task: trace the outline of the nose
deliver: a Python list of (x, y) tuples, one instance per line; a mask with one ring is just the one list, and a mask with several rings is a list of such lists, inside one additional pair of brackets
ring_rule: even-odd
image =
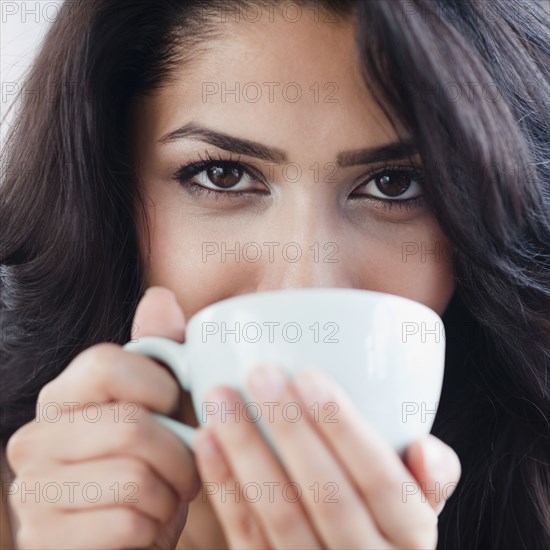
[(280, 245), (273, 256), (273, 262), (262, 266), (263, 272), (257, 290), (262, 291), (291, 288), (337, 287), (346, 288), (353, 287), (354, 283), (351, 274), (342, 261), (339, 255), (340, 249), (336, 241), (305, 243), (291, 241)]
[(272, 240), (270, 245), (263, 244), (270, 247), (270, 254), (262, 263), (256, 291), (262, 291), (292, 288), (305, 288), (328, 287), (353, 288), (359, 281), (358, 274), (354, 274), (353, 269), (356, 264), (350, 256), (349, 239), (345, 239), (343, 226), (334, 212), (322, 211), (310, 203), (307, 207), (294, 203), (292, 212), (288, 211), (278, 226), (278, 234), (285, 237), (282, 239)]

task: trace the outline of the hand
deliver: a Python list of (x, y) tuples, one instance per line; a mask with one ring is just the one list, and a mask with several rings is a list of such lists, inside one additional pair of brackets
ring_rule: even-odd
[[(115, 344), (103, 343), (89, 348), (77, 356), (63, 372), (40, 391), (37, 418), (17, 431), (8, 442), (7, 458), (16, 476), (12, 488), (19, 490), (8, 498), (15, 518), (14, 532), (17, 548), (174, 548), (187, 519), (188, 504), (198, 493), (200, 483), (191, 453), (176, 437), (153, 417), (150, 410), (168, 414), (175, 410), (179, 402), (180, 390), (172, 376), (153, 360), (127, 351)], [(134, 320), (140, 330), (138, 336), (153, 335), (183, 341), (185, 324), (183, 315), (172, 292), (161, 288), (148, 289), (139, 305)], [(54, 421), (48, 421), (56, 411), (60, 413)]]
[[(291, 384), (279, 368), (255, 368), (247, 387), (257, 407), (246, 409), (238, 393), (228, 388), (216, 388), (204, 400), (218, 403), (218, 414), (212, 427), (201, 429), (196, 444), (196, 458), (203, 483), (203, 492), (209, 495), (230, 546), (238, 549), (277, 548), (396, 548), (419, 549), (435, 548), (437, 541), (437, 514), (442, 508), (441, 498), (450, 496), (449, 485), (456, 484), (460, 476), (460, 465), (456, 453), (431, 435), (412, 446), (407, 454), (408, 469), (396, 453), (362, 418), (351, 401), (335, 383), (319, 372), (303, 372)], [(280, 462), (262, 437), (255, 422), (260, 415), (274, 439)], [(431, 490), (436, 482), (447, 488), (443, 496), (425, 495), (418, 485)], [(327, 411), (336, 413), (326, 422)], [(231, 411), (239, 410), (239, 420)]]

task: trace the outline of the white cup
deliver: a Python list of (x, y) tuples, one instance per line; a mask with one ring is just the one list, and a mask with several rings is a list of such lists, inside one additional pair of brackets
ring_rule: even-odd
[[(282, 367), (291, 377), (302, 369), (314, 368), (325, 372), (337, 382), (351, 398), (362, 415), (400, 454), (415, 440), (429, 433), (435, 417), (443, 380), (445, 347), (445, 335), (442, 319), (428, 307), (403, 297), (371, 291), (339, 288), (308, 288), (271, 291), (237, 296), (210, 305), (195, 314), (186, 325), (186, 341), (182, 344), (161, 337), (146, 337), (127, 343), (124, 348), (162, 361), (174, 372), (182, 387), (191, 393), (197, 418), (200, 424), (207, 424), (211, 415), (224, 413), (203, 399), (207, 391), (217, 385), (230, 386), (240, 392), (246, 405), (244, 420), (256, 422), (268, 442), (273, 446), (267, 420), (246, 390), (246, 381), (249, 371), (260, 364), (270, 363)], [(157, 414), (158, 419), (192, 449), (196, 429)]]

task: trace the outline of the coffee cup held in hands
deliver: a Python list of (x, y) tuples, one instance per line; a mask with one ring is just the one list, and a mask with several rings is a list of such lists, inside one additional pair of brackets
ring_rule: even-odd
[[(183, 388), (191, 392), (198, 422), (208, 424), (208, 417), (215, 413), (211, 403), (204, 402), (205, 393), (214, 386), (230, 386), (239, 391), (245, 400), (247, 421), (255, 421), (268, 441), (272, 443), (266, 419), (246, 391), (246, 381), (249, 371), (260, 364), (274, 364), (286, 370), (291, 377), (300, 370), (314, 368), (325, 372), (337, 382), (350, 397), (368, 422), (400, 453), (415, 440), (429, 433), (434, 420), (443, 380), (445, 345), (443, 322), (433, 310), (417, 302), (398, 296), (366, 290), (335, 288), (311, 288), (270, 291), (233, 297), (210, 305), (195, 314), (187, 324), (186, 342), (182, 344), (159, 337), (147, 337), (127, 343), (124, 348), (162, 361), (172, 369)], [(196, 429), (157, 414), (158, 419), (192, 448)]]

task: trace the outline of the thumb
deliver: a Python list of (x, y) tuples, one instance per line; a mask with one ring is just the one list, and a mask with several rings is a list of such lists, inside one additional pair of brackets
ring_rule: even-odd
[[(148, 336), (157, 336), (171, 339), (180, 343), (184, 341), (186, 324), (184, 315), (174, 292), (167, 288), (158, 286), (154, 286), (147, 289), (137, 307), (132, 328), (132, 341)], [(195, 426), (194, 413), (190, 395), (186, 390), (182, 390), (172, 418), (176, 419)]]
[(132, 339), (139, 339), (146, 336), (157, 336), (171, 339), (181, 343), (184, 339), (185, 331), (185, 320), (183, 312), (177, 301), (175, 293), (167, 288), (155, 286), (147, 289), (144, 295), (138, 305), (134, 317), (132, 331)]
[(426, 499), (437, 514), (439, 515), (444, 508), (446, 500), (452, 495), (461, 476), (461, 467), (459, 459), (453, 449), (431, 434), (426, 437), (417, 441), (408, 448), (405, 457), (405, 463), (415, 478), (421, 489), (425, 494)]

